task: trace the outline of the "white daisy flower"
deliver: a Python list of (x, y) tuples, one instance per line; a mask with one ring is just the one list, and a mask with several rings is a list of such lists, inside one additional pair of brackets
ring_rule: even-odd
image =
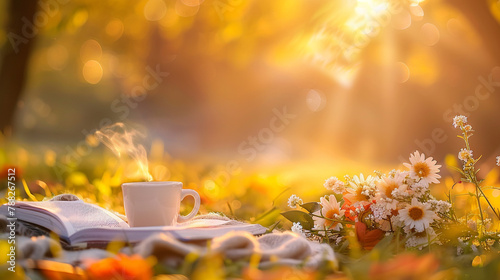
[(385, 198), (388, 203), (387, 206), (391, 209), (396, 209), (397, 201), (392, 192), (397, 189), (401, 189), (400, 191), (406, 192), (408, 186), (404, 182), (405, 174), (399, 173), (395, 173), (393, 177), (385, 177), (377, 182), (378, 194), (379, 198)]
[[(322, 216), (328, 219), (340, 219), (344, 215), (345, 211), (340, 209), (341, 208), (334, 195), (329, 195), (328, 200), (323, 197), (320, 198), (320, 202), (322, 207), (322, 209), (315, 212), (314, 214), (318, 216)], [(343, 225), (337, 222), (314, 216), (313, 215), (314, 224), (316, 229), (339, 230)]]
[(417, 151), (410, 156), (410, 164), (404, 163), (405, 167), (409, 168), (410, 172), (410, 177), (415, 180), (422, 184), (439, 183), (438, 179), (442, 177), (438, 174), (440, 170), (438, 169), (442, 166), (436, 164), (437, 162), (431, 157), (425, 159), (425, 154), (421, 154)]
[(344, 200), (349, 202), (351, 204), (356, 206), (360, 204), (369, 203), (371, 199), (375, 197), (377, 189), (375, 182), (376, 179), (370, 175), (365, 179), (362, 173), (359, 177), (355, 175), (349, 183), (352, 188), (346, 189), (347, 193), (343, 196)]
[(341, 181), (336, 177), (331, 177), (326, 180), (325, 179), (324, 187), (328, 190), (332, 191), (337, 194), (342, 194), (345, 190), (345, 183)]
[(291, 208), (296, 208), (303, 203), (302, 199), (294, 194), (292, 194), (288, 200), (288, 206)]
[(463, 148), (462, 148), (458, 154), (458, 158), (463, 161), (466, 162), (470, 159), (474, 158), (473, 157), (473, 152), (474, 151)]
[(420, 232), (424, 231), (438, 216), (430, 209), (430, 205), (418, 202), (417, 198), (413, 198), (411, 204), (406, 207), (406, 208), (399, 210), (399, 218), (405, 225), (409, 229), (415, 229), (415, 231)]
[(376, 178), (375, 178), (370, 175), (365, 179), (363, 174), (360, 174), (359, 177), (356, 175), (353, 177), (350, 183), (350, 184), (353, 188), (360, 187), (368, 187), (370, 188), (375, 187), (375, 182)]
[(460, 116), (455, 116), (453, 119), (453, 126), (456, 128), (463, 126), (466, 124), (467, 124), (467, 117), (462, 115), (458, 115)]
[(499, 166), (500, 166), (500, 156), (497, 156), (496, 159), (496, 165)]

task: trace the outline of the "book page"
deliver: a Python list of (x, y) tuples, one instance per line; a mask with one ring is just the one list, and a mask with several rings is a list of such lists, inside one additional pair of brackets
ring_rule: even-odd
[(58, 216), (62, 220), (66, 227), (69, 235), (84, 229), (91, 228), (129, 228), (128, 224), (112, 213), (98, 206), (83, 202), (84, 201), (45, 201), (41, 202), (18, 202), (16, 206), (28, 210), (40, 212), (46, 211)]

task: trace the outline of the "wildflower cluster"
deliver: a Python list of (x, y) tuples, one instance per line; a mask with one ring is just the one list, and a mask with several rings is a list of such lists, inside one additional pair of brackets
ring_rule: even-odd
[[(430, 193), (429, 187), (434, 183), (439, 183), (439, 170), (441, 166), (434, 160), (416, 151), (409, 159), (409, 163), (404, 164), (407, 170), (394, 170), (387, 174), (377, 173), (366, 177), (362, 174), (351, 177), (347, 175), (342, 181), (333, 176), (325, 181), (325, 188), (334, 193), (321, 198), (317, 208), (308, 206), (304, 207), (312, 218), (313, 223), (310, 232), (327, 238), (341, 234), (345, 226), (350, 227), (359, 222), (363, 223), (370, 229), (375, 229), (390, 233), (400, 231), (406, 236), (406, 247), (421, 247), (436, 241), (437, 231), (447, 219), (451, 206), (448, 202), (435, 199)], [(297, 229), (298, 222), (294, 221), (294, 229)], [(289, 199), (294, 202), (297, 198), (293, 196)]]
[[(467, 213), (465, 217), (457, 217), (452, 200), (461, 194), (451, 197), (451, 191), (447, 194), (448, 201), (438, 200), (431, 195), (430, 188), (433, 184), (440, 184), (440, 167), (435, 160), (417, 151), (410, 155), (409, 162), (404, 164), (405, 170), (393, 170), (386, 174), (377, 171), (367, 177), (362, 174), (353, 176), (346, 175), (343, 179), (332, 177), (325, 180), (324, 186), (330, 193), (315, 202), (304, 203), (295, 195), (291, 196), (288, 203), (291, 208), (301, 208), (307, 211), (294, 210), (281, 213), (293, 223), (292, 231), (314, 239), (322, 239), (326, 242), (337, 244), (346, 239), (354, 232), (363, 248), (370, 249), (384, 236), (394, 234), (397, 240), (407, 248), (422, 248), (429, 245), (451, 242), (462, 242), (458, 250), (466, 245), (490, 240), (493, 244), (500, 236), (488, 232), (492, 227), (492, 219), (487, 217), (488, 212), (480, 202), (487, 202), (489, 211), (500, 220), (500, 209), (495, 208), (483, 191), (494, 187), (481, 186), (482, 180), (478, 179), (475, 165), (481, 157), (475, 158), (474, 153), (469, 144), (469, 139), (474, 131), (466, 116), (456, 116), (453, 120), (454, 127), (460, 129), (462, 133), (458, 137), (464, 140), (466, 146), (457, 153), (464, 167), (455, 169), (463, 176), (460, 182), (471, 183), (475, 186), (475, 194), (468, 193), (477, 202), (477, 212)], [(454, 241), (449, 239), (451, 228), (460, 231)], [(496, 160), (496, 164), (500, 166), (500, 155)]]

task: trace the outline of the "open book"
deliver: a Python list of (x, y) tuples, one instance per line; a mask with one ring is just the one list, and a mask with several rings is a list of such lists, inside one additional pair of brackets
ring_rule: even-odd
[(15, 206), (1, 205), (0, 214), (11, 218), (15, 217), (20, 222), (36, 227), (40, 227), (58, 234), (62, 243), (67, 246), (83, 248), (92, 247), (101, 247), (113, 240), (120, 240), (130, 243), (138, 243), (154, 233), (167, 233), (182, 241), (208, 240), (232, 231), (246, 231), (256, 235), (266, 233), (266, 228), (256, 224), (249, 224), (232, 220), (210, 219), (196, 219), (173, 226), (143, 227), (131, 227), (116, 215), (98, 206), (80, 201), (45, 201), (41, 202), (16, 202)]

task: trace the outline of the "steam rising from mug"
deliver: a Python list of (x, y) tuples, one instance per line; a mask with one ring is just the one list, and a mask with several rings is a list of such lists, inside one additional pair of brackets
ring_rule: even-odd
[(136, 130), (131, 128), (120, 122), (103, 128), (95, 133), (98, 140), (106, 146), (120, 159), (124, 156), (129, 156), (138, 166), (136, 174), (131, 174), (131, 176), (136, 177), (140, 176), (141, 177), (148, 181), (152, 181), (153, 179), (149, 172), (148, 167), (147, 153), (143, 145), (137, 144), (138, 138), (144, 138), (144, 135)]

